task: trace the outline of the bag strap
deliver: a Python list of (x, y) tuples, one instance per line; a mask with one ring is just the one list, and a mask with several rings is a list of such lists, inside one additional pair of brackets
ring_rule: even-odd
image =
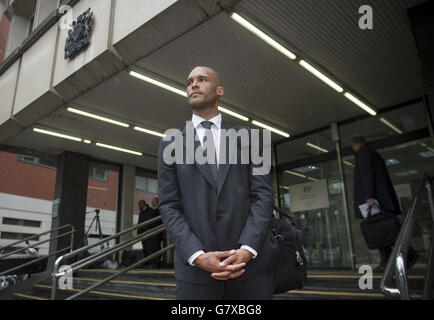
[(292, 225), (297, 226), (292, 217), (288, 216), (290, 215), (288, 214), (276, 206), (274, 206), (274, 209), (280, 213), (280, 214), (289, 219)]

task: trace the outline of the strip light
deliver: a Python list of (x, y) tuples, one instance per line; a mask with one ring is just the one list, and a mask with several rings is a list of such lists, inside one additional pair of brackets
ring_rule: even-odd
[(345, 90), (344, 89), (315, 68), (305, 61), (304, 60), (300, 60), (299, 63), (301, 66), (310, 72), (321, 80), (340, 93), (341, 93)]
[(33, 128), (33, 131), (40, 133), (41, 133), (45, 134), (62, 138), (79, 142), (83, 141), (82, 140), (81, 138), (71, 136), (63, 134), (58, 133), (56, 132), (45, 130), (37, 128)]
[(187, 93), (184, 91), (167, 84), (144, 75), (136, 72), (134, 71), (130, 71), (130, 75), (137, 78), (154, 85), (159, 87), (177, 94), (182, 96), (187, 97)]
[(271, 131), (287, 138), (291, 136), (289, 134), (282, 131), (274, 128), (272, 127), (255, 120), (252, 120), (252, 122), (253, 124), (263, 128), (267, 129)]
[(346, 97), (351, 101), (367, 112), (373, 116), (374, 116), (378, 113), (371, 108), (349, 93), (347, 92), (343, 95)]
[(135, 125), (134, 130), (135, 130), (139, 131), (153, 135), (161, 137), (165, 137), (165, 134), (160, 133), (152, 130), (146, 129), (136, 126)]
[(237, 118), (242, 120), (245, 121), (249, 121), (249, 118), (232, 111), (219, 105), (218, 108), (218, 110), (222, 112), (230, 115)]
[(391, 123), (382, 117), (380, 117), (380, 121), (382, 122), (393, 130), (399, 134), (403, 134), (403, 131), (399, 129)]
[(98, 143), (95, 144), (100, 147), (106, 148), (118, 151), (132, 154), (140, 156), (144, 155), (140, 152), (135, 151), (118, 147), (105, 144), (96, 142)]
[(230, 16), (232, 19), (251, 32), (267, 43), (274, 48), (290, 59), (294, 60), (298, 57), (294, 54), (276, 41), (252, 24), (238, 14), (233, 12)]
[(290, 174), (303, 178), (313, 181), (319, 181), (319, 179), (313, 178), (296, 172), (290, 170), (286, 170), (283, 172)]
[(81, 115), (96, 119), (102, 121), (106, 122), (120, 126), (125, 127), (129, 127), (129, 124), (128, 124), (118, 121), (104, 117), (94, 114), (80, 110), (73, 108), (69, 107), (68, 106), (67, 111)]
[(312, 144), (308, 142), (305, 144), (310, 147), (318, 150), (322, 152), (327, 153), (330, 151), (316, 145)]

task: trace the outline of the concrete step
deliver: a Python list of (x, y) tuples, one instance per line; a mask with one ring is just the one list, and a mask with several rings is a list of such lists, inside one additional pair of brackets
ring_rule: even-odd
[[(398, 298), (385, 296), (379, 289), (379, 285), (382, 275), (373, 275), (373, 290), (360, 290), (358, 283), (361, 275), (351, 271), (324, 271), (314, 271), (310, 272), (304, 288), (273, 296), (275, 300), (311, 300), (319, 299), (324, 300), (328, 299), (339, 300), (392, 300)], [(116, 299), (139, 300), (158, 300), (175, 299), (175, 291), (176, 287), (173, 269), (158, 270), (144, 269), (137, 269), (128, 272), (86, 294), (78, 299), (95, 299), (99, 300)], [(73, 290), (58, 290), (57, 299), (64, 299), (92, 285), (116, 272), (118, 270), (95, 269), (81, 270), (74, 273)], [(34, 285), (30, 290), (18, 292), (14, 295), (14, 299), (51, 299), (51, 279), (48, 278)], [(421, 282), (423, 285), (423, 275), (414, 273), (409, 276), (411, 299), (421, 299)]]

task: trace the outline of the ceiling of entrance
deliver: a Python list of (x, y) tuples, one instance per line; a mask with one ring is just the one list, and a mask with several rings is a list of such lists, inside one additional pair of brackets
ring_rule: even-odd
[[(313, 0), (294, 1), (280, 0), (244, 0), (236, 6), (235, 11), (266, 31), (297, 55), (322, 71), (343, 87), (377, 110), (422, 96), (425, 92), (421, 66), (406, 9), (426, 1), (424, 0), (368, 1), (374, 11), (374, 30), (360, 30), (358, 8), (367, 1), (351, 0), (335, 1)], [(153, 74), (164, 80), (182, 87), (190, 70), (197, 65), (210, 66), (219, 72), (225, 88), (224, 103), (235, 111), (268, 124), (292, 134), (298, 134), (367, 113), (301, 67), (298, 63), (290, 60), (232, 20), (227, 13), (221, 13), (138, 61), (133, 69), (149, 74)], [(125, 70), (78, 98), (72, 106), (118, 120), (163, 132), (169, 128), (179, 128), (192, 115), (185, 98), (132, 77)], [(143, 152), (143, 156), (132, 155), (34, 133), (30, 129), (9, 140), (6, 144), (24, 147), (53, 154), (66, 150), (89, 154), (96, 158), (155, 170), (157, 149), (160, 138), (71, 113), (62, 108), (39, 122), (41, 126), (96, 141)], [(223, 118), (231, 124), (247, 124), (224, 114)], [(273, 134), (274, 142), (284, 138)]]

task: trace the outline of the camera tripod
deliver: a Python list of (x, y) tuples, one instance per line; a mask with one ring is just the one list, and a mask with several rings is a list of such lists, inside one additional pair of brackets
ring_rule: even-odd
[[(95, 216), (92, 221), (88, 229), (85, 233), (86, 243), (87, 241), (86, 246), (88, 243), (88, 236), (93, 224), (95, 223), (95, 231), (98, 231), (98, 234), (101, 241), (104, 237), (103, 237), (101, 225), (99, 215), (100, 211), (99, 209), (95, 209), (95, 210), (86, 213), (88, 213), (95, 212)], [(105, 249), (104, 248), (104, 244), (102, 242), (101, 246), (101, 250)], [(109, 246), (109, 245), (107, 242), (107, 246)]]

